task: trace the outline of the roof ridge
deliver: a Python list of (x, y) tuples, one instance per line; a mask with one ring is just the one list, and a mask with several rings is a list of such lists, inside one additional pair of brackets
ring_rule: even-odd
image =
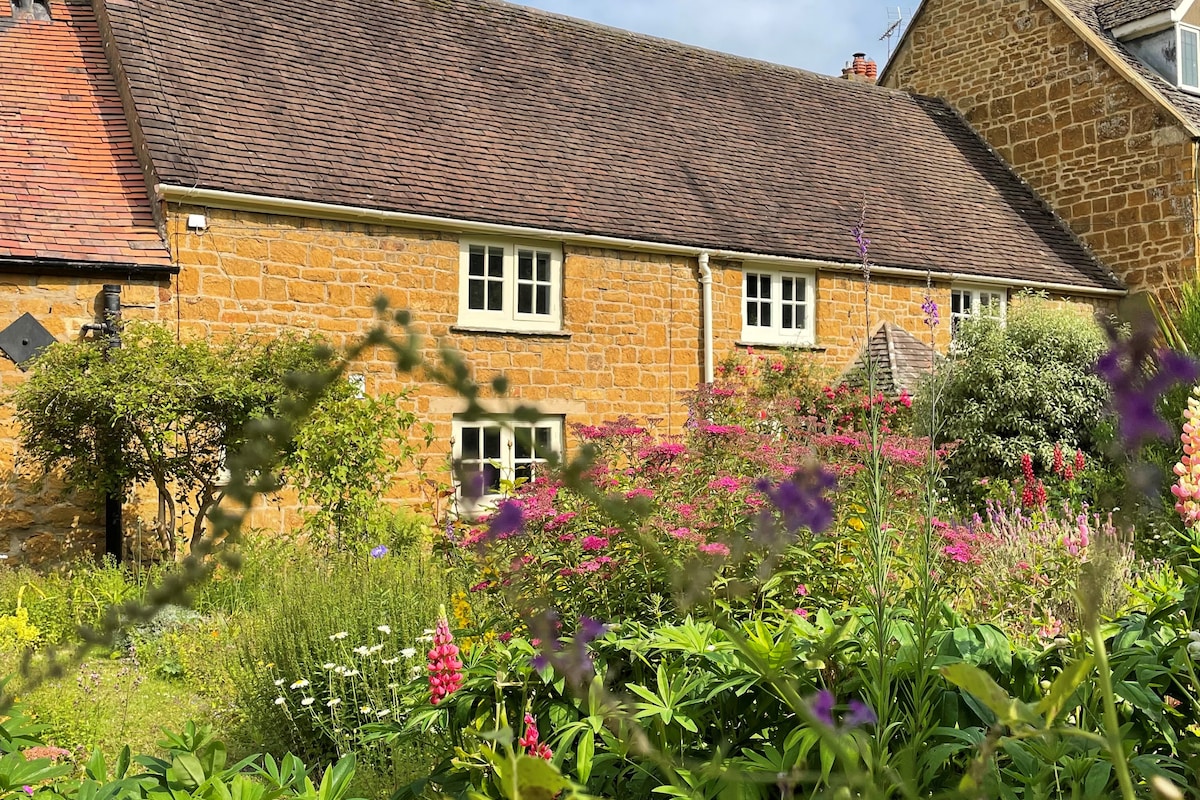
[(519, 10), (533, 17), (545, 17), (567, 22), (599, 32), (616, 33), (638, 40), (655, 42), (675, 50), (717, 57), (724, 60), (796, 74), (822, 81), (833, 81), (857, 89), (875, 90), (900, 95), (910, 95), (907, 91), (869, 82), (848, 80), (838, 75), (826, 74), (803, 68), (693, 44), (661, 36), (634, 31), (616, 26), (505, 0), (473, 0), (478, 3), (503, 8)]

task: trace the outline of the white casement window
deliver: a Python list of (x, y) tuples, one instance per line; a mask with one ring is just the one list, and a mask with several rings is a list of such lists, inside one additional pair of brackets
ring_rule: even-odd
[(1196, 91), (1200, 91), (1200, 30), (1184, 25), (1177, 25), (1178, 51), (1179, 86)]
[(810, 273), (783, 271), (770, 271), (749, 267), (744, 270), (742, 306), (742, 340), (751, 343), (790, 345), (812, 345), (815, 341), (815, 277)]
[[(494, 421), (465, 421), (456, 417), (453, 423), (453, 441), (452, 454), (464, 481), (479, 480), (485, 500), (502, 495), (502, 483), (536, 479), (537, 465), (545, 463), (550, 455), (560, 456), (562, 452), (564, 421), (562, 417), (547, 417), (533, 424), (517, 423), (507, 426)], [(462, 495), (461, 485), (458, 494)]]
[(976, 317), (992, 318), (1003, 323), (1006, 316), (1006, 292), (1000, 289), (971, 287), (953, 287), (951, 291), (951, 310), (950, 317), (952, 337), (956, 336), (963, 320)]
[(460, 243), (459, 325), (519, 331), (559, 331), (562, 325), (562, 250), (556, 246), (541, 244), (525, 244), (490, 240), (465, 240)]

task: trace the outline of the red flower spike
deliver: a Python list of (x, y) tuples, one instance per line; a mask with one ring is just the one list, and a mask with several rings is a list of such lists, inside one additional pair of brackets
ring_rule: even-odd
[(1062, 475), (1064, 468), (1064, 458), (1062, 449), (1060, 445), (1056, 443), (1054, 446), (1052, 468), (1053, 475)]

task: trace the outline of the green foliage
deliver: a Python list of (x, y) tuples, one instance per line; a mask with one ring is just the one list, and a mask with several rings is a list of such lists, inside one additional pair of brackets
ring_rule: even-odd
[[(418, 451), (407, 440), (411, 430), (417, 423), (417, 415), (400, 407), (405, 398), (388, 395), (377, 397), (326, 397), (296, 435), (294, 451), (288, 459), (288, 468), (301, 502), (311, 508), (304, 512), (304, 529), (313, 541), (328, 547), (364, 550), (377, 543), (398, 543), (397, 526), (405, 527), (384, 500), (401, 466), (412, 462)], [(422, 427), (426, 447), (432, 442), (432, 426)]]
[[(418, 548), (394, 551), (381, 558), (363, 558), (352, 553), (333, 553), (323, 556), (307, 549), (297, 549), (292, 558), (280, 564), (272, 580), (263, 584), (255, 598), (247, 603), (254, 611), (237, 636), (236, 702), (251, 736), (269, 751), (278, 754), (290, 749), (306, 756), (327, 756), (338, 751), (339, 742), (306, 714), (288, 715), (288, 709), (276, 704), (280, 689), (265, 677), (270, 675), (288, 686), (301, 679), (310, 681), (312, 695), (323, 704), (338, 694), (330, 689), (335, 678), (325, 664), (349, 666), (353, 648), (388, 641), (412, 643), (436, 622), (439, 607), (448, 601), (454, 587), (442, 567)], [(363, 678), (381, 695), (391, 694), (386, 685), (394, 681), (393, 671), (378, 658), (358, 665)], [(353, 712), (360, 704), (345, 696), (346, 707)], [(385, 635), (377, 628), (385, 624), (390, 632)]]
[(923, 393), (916, 419), (927, 419), (930, 400), (937, 392), (944, 424), (937, 441), (957, 443), (946, 463), (947, 484), (957, 498), (966, 500), (980, 496), (979, 479), (1017, 478), (1021, 454), (1030, 452), (1041, 467), (1049, 464), (1055, 444), (1082, 449), (1092, 460), (1102, 457), (1106, 438), (1108, 389), (1093, 367), (1108, 343), (1099, 324), (1073, 311), (1055, 308), (1037, 297), (1026, 297), (1011, 307), (1005, 327), (987, 319), (970, 320), (960, 327), (953, 357), (944, 361)]
[(197, 518), (190, 539), (198, 541), (207, 509), (220, 500), (225, 454), (243, 446), (249, 421), (278, 414), (284, 399), (297, 393), (286, 380), (294, 372), (316, 372), (328, 367), (328, 357), (314, 349), (312, 342), (287, 334), (266, 340), (248, 335), (234, 336), (216, 345), (204, 340), (180, 342), (166, 326), (133, 321), (122, 330), (122, 348), (109, 350), (102, 341), (58, 342), (38, 357), (28, 379), (15, 390), (16, 417), (21, 427), (21, 444), (28, 456), (44, 470), (62, 469), (68, 482), (85, 492), (126, 494), (138, 485), (150, 483), (158, 491), (160, 535), (164, 549), (174, 553), (178, 507), (189, 506)]
[[(111, 606), (142, 596), (143, 586), (131, 571), (108, 560), (97, 562), (83, 559), (53, 572), (43, 573), (24, 568), (0, 570), (0, 619), (16, 619), (19, 608), (24, 610), (28, 626), (38, 630), (38, 636), (24, 644), (55, 645), (77, 641), (77, 630), (82, 626), (96, 627)], [(17, 646), (0, 638), (0, 652), (13, 649)]]

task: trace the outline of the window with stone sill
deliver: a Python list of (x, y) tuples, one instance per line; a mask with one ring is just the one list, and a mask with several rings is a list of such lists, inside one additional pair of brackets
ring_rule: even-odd
[(963, 320), (979, 317), (991, 318), (1003, 323), (1006, 317), (1007, 292), (993, 287), (979, 287), (957, 286), (952, 287), (950, 321), (952, 338), (956, 337)]
[(815, 279), (812, 273), (795, 271), (769, 270), (756, 267), (745, 267), (743, 277), (742, 320), (742, 341), (755, 344), (804, 346), (815, 344)]
[(558, 416), (546, 417), (535, 423), (514, 423), (506, 426), (492, 420), (466, 421), (456, 415), (453, 422), (452, 457), (463, 482), (457, 488), (456, 497), (463, 498), (463, 485), (477, 480), (485, 503), (493, 502), (504, 494), (505, 490), (523, 482), (537, 479), (538, 465), (545, 464), (550, 455), (561, 456), (563, 445), (564, 417)]
[(512, 331), (560, 331), (562, 326), (562, 252), (559, 246), (542, 243), (523, 243), (499, 240), (465, 239), (460, 242), (460, 273), (458, 322), (459, 326)]

